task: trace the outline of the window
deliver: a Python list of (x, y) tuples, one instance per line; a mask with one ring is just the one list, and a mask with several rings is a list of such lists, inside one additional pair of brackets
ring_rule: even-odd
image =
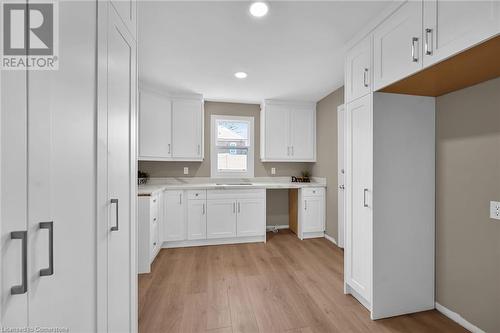
[(211, 177), (224, 177), (228, 178), (235, 177), (241, 178), (246, 177), (250, 178), (254, 177), (254, 144), (253, 140), (254, 130), (254, 117), (225, 116), (212, 115), (211, 120)]

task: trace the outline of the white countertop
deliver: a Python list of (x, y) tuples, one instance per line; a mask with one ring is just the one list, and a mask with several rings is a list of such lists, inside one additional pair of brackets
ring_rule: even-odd
[[(191, 178), (153, 178), (149, 180), (148, 184), (138, 186), (138, 196), (147, 196), (159, 191), (168, 190), (191, 190), (236, 189), (295, 189), (311, 187), (326, 187), (326, 179), (313, 177), (310, 183), (292, 183), (289, 177), (260, 177), (249, 179), (217, 179), (201, 177), (195, 177)], [(251, 185), (240, 185), (243, 183)]]

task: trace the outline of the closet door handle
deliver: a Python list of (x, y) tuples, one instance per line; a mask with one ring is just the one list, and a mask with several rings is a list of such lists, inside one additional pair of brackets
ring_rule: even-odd
[(363, 191), (363, 205), (364, 207), (368, 207), (368, 206), (366, 199), (366, 195), (368, 191), (368, 190), (366, 187)]
[(48, 229), (49, 233), (49, 246), (48, 250), (49, 256), (49, 267), (44, 269), (41, 269), (39, 273), (41, 277), (42, 276), (48, 276), (53, 275), (54, 271), (54, 266), (53, 245), (53, 221), (49, 221), (51, 222), (40, 222), (39, 224), (39, 228), (42, 229)]
[(369, 69), (368, 68), (364, 68), (363, 77), (363, 79), (364, 87), (368, 87), (369, 85), (369, 83), (367, 81), (368, 73)]
[(118, 217), (119, 209), (119, 200), (115, 198), (110, 200), (111, 204), (116, 204), (116, 222), (115, 226), (111, 227), (110, 231), (118, 231), (119, 229), (119, 215)]
[(242, 212), (241, 211), (240, 206), (240, 202), (238, 202), (238, 213)]
[(419, 39), (420, 38), (414, 37), (412, 39), (411, 48), (411, 52), (412, 60), (413, 62), (417, 62), (419, 61), (416, 49), (416, 44), (418, 43)]
[(205, 203), (203, 203), (202, 206), (202, 215), (205, 215)]
[[(432, 39), (433, 35), (432, 33), (432, 29), (426, 28), (425, 31), (425, 54), (428, 55), (432, 55), (433, 52), (432, 47), (432, 43), (433, 43)], [(430, 39), (429, 37), (430, 34)], [(431, 40), (430, 42), (428, 41)]]
[(22, 271), (22, 281), (21, 285), (18, 285), (11, 287), (11, 295), (23, 294), (27, 292), (27, 231), (12, 231), (11, 234), (11, 239), (18, 239), (22, 241), (22, 257), (21, 261)]

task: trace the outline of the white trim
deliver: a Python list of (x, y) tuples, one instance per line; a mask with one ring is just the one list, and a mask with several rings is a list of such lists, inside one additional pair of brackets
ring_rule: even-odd
[(234, 244), (249, 243), (266, 242), (266, 235), (261, 236), (241, 237), (236, 237), (216, 239), (195, 240), (175, 241), (167, 241), (162, 244), (162, 248), (176, 248), (185, 247), (204, 246), (217, 245)]
[(315, 238), (323, 238), (325, 236), (324, 231), (319, 231), (321, 232), (302, 232), (302, 238), (300, 238), (301, 240)]
[(451, 310), (436, 302), (435, 305), (436, 310), (438, 311), (447, 317), (473, 333), (486, 333), (486, 332), (469, 322), (459, 314)]
[(289, 229), (289, 225), (266, 225), (266, 229), (267, 231), (278, 230)]
[(330, 236), (325, 233), (324, 236), (324, 238), (331, 242), (337, 246), (338, 246), (337, 242), (334, 238)]
[[(226, 115), (211, 115), (210, 144), (210, 159), (211, 163), (210, 170), (212, 178), (254, 178), (254, 158), (255, 152), (254, 129), (254, 125), (255, 117), (246, 117)], [(217, 148), (215, 143), (216, 137), (215, 122), (220, 119), (229, 120), (234, 120), (248, 122), (250, 126), (249, 131), (249, 136), (250, 146), (248, 147), (247, 164), (247, 172), (232, 172), (228, 171), (224, 172), (218, 172), (217, 167), (217, 160), (216, 156)]]
[(344, 289), (344, 293), (346, 294), (350, 294), (353, 297), (368, 310), (371, 311), (371, 303), (367, 300), (348, 283), (345, 283)]

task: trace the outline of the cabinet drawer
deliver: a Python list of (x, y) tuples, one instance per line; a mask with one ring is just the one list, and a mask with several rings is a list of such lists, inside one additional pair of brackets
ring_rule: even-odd
[(188, 191), (187, 192), (187, 196), (188, 200), (205, 200), (206, 198), (206, 190), (190, 190)]
[(303, 196), (309, 196), (307, 197), (316, 196), (324, 196), (325, 192), (325, 189), (323, 188), (303, 188), (302, 191)]
[(207, 199), (211, 200), (214, 199), (230, 199), (251, 198), (255, 199), (260, 198), (265, 198), (266, 193), (266, 189), (231, 189), (229, 190), (222, 189), (218, 190), (207, 190)]

